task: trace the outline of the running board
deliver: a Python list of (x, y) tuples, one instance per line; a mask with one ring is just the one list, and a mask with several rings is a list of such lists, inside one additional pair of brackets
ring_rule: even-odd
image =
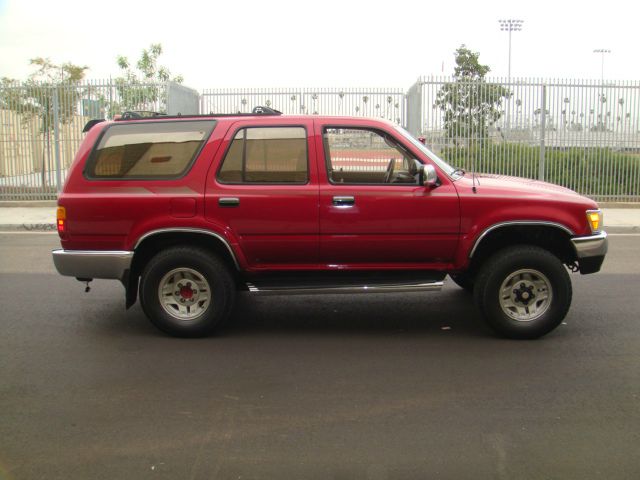
[(345, 294), (368, 293), (389, 293), (393, 292), (398, 293), (414, 292), (439, 291), (443, 286), (444, 281), (428, 281), (416, 283), (414, 282), (408, 283), (377, 283), (342, 285), (331, 285), (325, 284), (297, 286), (289, 285), (258, 285), (248, 282), (246, 284), (250, 293), (256, 295), (299, 295), (322, 294)]

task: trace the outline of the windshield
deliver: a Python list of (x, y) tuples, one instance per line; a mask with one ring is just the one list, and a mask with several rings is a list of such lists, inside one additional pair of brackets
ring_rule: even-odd
[(452, 176), (456, 173), (456, 169), (440, 158), (433, 152), (426, 147), (426, 146), (416, 139), (407, 131), (402, 127), (398, 125), (394, 125), (397, 131), (407, 140), (438, 165), (447, 175)]

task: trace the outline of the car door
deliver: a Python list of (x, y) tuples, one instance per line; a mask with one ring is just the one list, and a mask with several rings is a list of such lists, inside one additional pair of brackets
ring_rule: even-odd
[(309, 132), (313, 132), (313, 124), (311, 120), (298, 119), (294, 121), (275, 123), (269, 120), (256, 124), (255, 120), (240, 121), (231, 126), (215, 161), (215, 173), (207, 180), (206, 197), (206, 218), (224, 226), (238, 242), (249, 264), (248, 268), (259, 269), (316, 266), (318, 259), (318, 234), (319, 230), (317, 170), (315, 166), (315, 145), (309, 142)]
[(333, 123), (329, 121), (316, 123), (316, 133), (325, 158), (325, 168), (321, 169), (320, 206), (320, 262), (334, 267), (395, 268), (439, 268), (452, 262), (459, 235), (459, 203), (457, 193), (452, 181), (440, 171), (440, 185), (435, 188), (418, 185), (418, 170), (420, 165), (430, 161), (398, 139), (392, 126), (381, 123), (374, 128), (362, 121), (356, 120)]

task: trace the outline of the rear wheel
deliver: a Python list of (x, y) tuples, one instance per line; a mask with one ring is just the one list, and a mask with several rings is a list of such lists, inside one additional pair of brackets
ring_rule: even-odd
[(556, 256), (541, 248), (533, 246), (515, 246), (500, 251), (486, 261), (478, 275), (474, 289), (475, 300), (489, 325), (498, 333), (509, 338), (524, 339), (539, 338), (558, 326), (566, 315), (571, 304), (572, 292), (571, 282), (566, 269), (562, 263)]
[(142, 273), (140, 288), (140, 297), (142, 308), (149, 319), (157, 328), (173, 336), (186, 337), (199, 337), (209, 335), (228, 318), (235, 296), (235, 290), (232, 277), (226, 265), (217, 257), (204, 250), (190, 247), (174, 247), (160, 252), (151, 259)]

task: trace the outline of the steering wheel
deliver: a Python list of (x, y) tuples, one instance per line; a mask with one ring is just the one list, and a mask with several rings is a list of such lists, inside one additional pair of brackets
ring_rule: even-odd
[(383, 183), (390, 183), (392, 178), (395, 167), (395, 159), (391, 158), (387, 167)]

